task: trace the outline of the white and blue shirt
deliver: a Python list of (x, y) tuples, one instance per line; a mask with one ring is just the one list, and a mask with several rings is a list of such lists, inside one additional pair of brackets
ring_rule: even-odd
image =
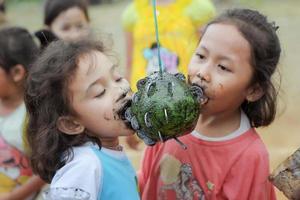
[(83, 146), (73, 148), (74, 156), (70, 158), (68, 162), (60, 169), (56, 173), (51, 183), (50, 188), (76, 188), (81, 189), (90, 194), (90, 200), (138, 200), (140, 199), (138, 191), (136, 173), (124, 151), (117, 151), (104, 148), (99, 149), (97, 145), (90, 143), (88, 143)]

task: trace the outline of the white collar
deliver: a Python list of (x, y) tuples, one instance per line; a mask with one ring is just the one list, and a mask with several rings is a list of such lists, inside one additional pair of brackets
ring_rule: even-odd
[(206, 136), (199, 132), (195, 130), (191, 133), (194, 137), (207, 141), (226, 141), (237, 137), (243, 134), (251, 128), (250, 122), (247, 116), (242, 109), (241, 112), (240, 125), (238, 129), (227, 135), (222, 137), (210, 137)]

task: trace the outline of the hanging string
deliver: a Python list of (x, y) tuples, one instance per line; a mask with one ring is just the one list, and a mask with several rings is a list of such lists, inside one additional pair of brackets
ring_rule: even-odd
[(162, 67), (162, 63), (160, 53), (160, 44), (159, 40), (158, 27), (157, 19), (156, 6), (156, 0), (152, 0), (154, 20), (155, 26), (155, 32), (156, 36), (157, 48), (158, 57), (159, 67), (160, 74), (162, 75), (163, 70)]
[[(161, 57), (160, 52), (160, 46), (158, 30), (157, 16), (156, 9), (156, 0), (152, 0), (153, 13), (154, 17), (155, 29), (156, 38), (157, 46), (158, 59), (159, 65), (159, 70), (161, 77), (163, 73)], [(174, 137), (174, 138), (179, 145), (180, 143), (180, 145), (185, 151), (187, 148), (187, 146), (178, 139), (179, 138)], [(163, 139), (160, 132), (158, 132), (159, 135), (162, 141), (163, 141)]]

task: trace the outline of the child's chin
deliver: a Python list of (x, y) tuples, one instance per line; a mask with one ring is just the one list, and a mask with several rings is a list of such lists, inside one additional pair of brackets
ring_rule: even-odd
[(127, 120), (122, 120), (122, 126), (126, 127), (124, 128), (130, 131), (134, 132), (134, 130), (131, 125), (131, 122)]
[(130, 136), (135, 134), (135, 131), (131, 129), (126, 128), (123, 132), (122, 136)]
[(131, 125), (130, 122), (124, 121), (122, 123), (122, 128), (124, 133), (125, 131), (126, 135), (133, 135), (135, 132), (134, 128), (133, 130)]
[(133, 130), (131, 126), (129, 127), (126, 126), (126, 130), (129, 134), (130, 135), (136, 134), (135, 133), (136, 131), (134, 129)]

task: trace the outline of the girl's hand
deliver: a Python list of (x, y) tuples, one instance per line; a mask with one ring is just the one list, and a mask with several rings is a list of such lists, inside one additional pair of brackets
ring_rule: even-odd
[(43, 180), (38, 177), (39, 176), (34, 175), (28, 179), (26, 183), (19, 187), (13, 189), (11, 192), (7, 193), (1, 193), (0, 196), (0, 200), (21, 200), (25, 199), (29, 197), (33, 194), (37, 193), (42, 188), (45, 183)]
[(0, 200), (13, 200), (13, 199), (10, 194), (11, 193), (3, 193), (1, 194), (0, 195)]
[(131, 149), (138, 150), (138, 147), (140, 143), (140, 141), (135, 135), (131, 135), (131, 136), (126, 137), (126, 142), (127, 144)]

